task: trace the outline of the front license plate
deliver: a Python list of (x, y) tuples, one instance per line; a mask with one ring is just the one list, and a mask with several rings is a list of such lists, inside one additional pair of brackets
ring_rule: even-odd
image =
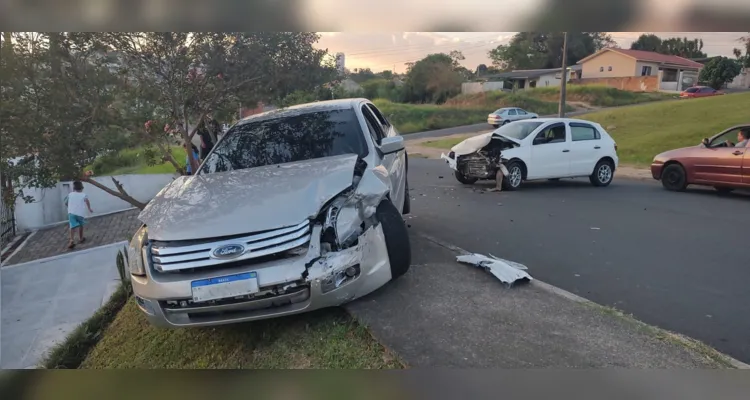
[(257, 293), (259, 289), (256, 272), (245, 273), (213, 278), (195, 281), (191, 282), (192, 293), (194, 302), (201, 302), (213, 300), (247, 295)]

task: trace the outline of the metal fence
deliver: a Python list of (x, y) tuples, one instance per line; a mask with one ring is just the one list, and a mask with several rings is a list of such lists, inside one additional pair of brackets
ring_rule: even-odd
[(4, 190), (0, 189), (0, 250), (11, 241), (15, 236), (16, 230), (14, 210), (12, 206), (6, 205)]

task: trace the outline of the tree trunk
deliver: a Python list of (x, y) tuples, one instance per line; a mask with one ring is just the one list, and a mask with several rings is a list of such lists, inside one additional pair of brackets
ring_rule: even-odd
[(120, 182), (113, 177), (111, 178), (117, 190), (117, 191), (111, 189), (93, 179), (89, 177), (83, 177), (81, 180), (94, 186), (106, 192), (111, 195), (121, 199), (142, 210), (146, 207), (146, 203), (143, 203), (137, 200), (128, 194)]

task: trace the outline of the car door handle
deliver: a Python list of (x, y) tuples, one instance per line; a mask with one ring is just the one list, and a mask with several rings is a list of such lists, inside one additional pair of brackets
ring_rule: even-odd
[(595, 146), (594, 149), (601, 149), (601, 147), (599, 146)]
[(562, 151), (562, 152), (566, 152), (566, 153), (571, 151), (567, 149)]
[(735, 155), (741, 155), (745, 153), (743, 152), (738, 150), (738, 151), (733, 152), (732, 154)]

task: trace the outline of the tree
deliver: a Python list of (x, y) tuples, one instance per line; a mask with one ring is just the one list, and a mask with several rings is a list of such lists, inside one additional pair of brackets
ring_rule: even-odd
[(695, 38), (691, 40), (686, 37), (682, 38), (678, 38), (669, 38), (662, 41), (659, 52), (663, 54), (674, 55), (686, 58), (703, 58), (708, 57), (706, 53), (702, 52), (703, 44), (702, 39)]
[(702, 39), (695, 38), (691, 40), (686, 37), (680, 38), (675, 37), (666, 39), (662, 39), (653, 34), (642, 34), (637, 40), (632, 43), (630, 48), (636, 50), (640, 50), (656, 52), (663, 54), (680, 56), (686, 58), (704, 58), (708, 56), (702, 52), (703, 44)]
[(699, 80), (706, 83), (709, 86), (717, 90), (721, 89), (725, 84), (732, 81), (741, 71), (741, 66), (736, 60), (732, 60), (726, 57), (716, 57), (705, 64), (699, 75)]
[(350, 73), (348, 77), (357, 83), (361, 83), (368, 80), (376, 78), (375, 72), (374, 74), (370, 68), (361, 68), (357, 69), (355, 68), (352, 73)]
[(404, 88), (404, 99), (408, 102), (441, 104), (451, 97), (460, 93), (461, 84), (463, 80), (461, 73), (457, 70), (461, 65), (457, 63), (463, 56), (458, 52), (453, 52), (449, 55), (442, 53), (432, 54), (408, 66)]
[(641, 50), (645, 51), (658, 52), (661, 50), (662, 42), (661, 38), (653, 34), (643, 34), (638, 37), (638, 39), (631, 44), (630, 49), (635, 50)]
[[(3, 160), (13, 156), (27, 156), (34, 159), (35, 173), (24, 172), (26, 182), (36, 185), (50, 185), (62, 178), (79, 178), (140, 208), (146, 206), (128, 195), (125, 189), (114, 179), (116, 191), (105, 187), (83, 171), (95, 158), (115, 151), (110, 139), (121, 133), (143, 146), (150, 163), (168, 161), (179, 172), (184, 173), (182, 166), (172, 155), (171, 146), (191, 142), (201, 122), (215, 122), (213, 116), (234, 112), (239, 104), (278, 101), (296, 90), (312, 90), (333, 79), (336, 73), (333, 64), (324, 62), (326, 51), (313, 48), (319, 35), (304, 32), (192, 33), (111, 32), (52, 34), (16, 34), (14, 64), (3, 64), (3, 73), (11, 75), (13, 79), (3, 81), (2, 136), (16, 138), (10, 146), (3, 139)], [(194, 171), (198, 166), (192, 152), (187, 153)], [(12, 108), (4, 106), (14, 97), (19, 99)]]
[[(0, 65), (2, 80), (0, 118), (3, 122), (0, 126), (2, 138), (0, 151), (6, 190), (12, 183), (12, 191), (5, 192), (14, 198), (5, 200), (12, 204), (17, 197), (32, 202), (31, 197), (24, 194), (25, 189), (33, 187), (53, 187), (59, 180), (76, 178), (96, 157), (118, 150), (128, 143), (128, 134), (121, 124), (120, 110), (114, 106), (121, 97), (121, 78), (110, 70), (93, 33), (31, 33), (5, 32), (3, 55)], [(136, 202), (123, 189), (122, 198)]]
[(750, 32), (747, 33), (749, 34), (738, 39), (738, 42), (742, 43), (742, 47), (744, 47), (744, 56), (742, 49), (738, 48), (733, 49), (733, 52), (742, 66), (746, 68), (750, 68)]
[[(489, 52), (489, 56), (495, 66), (502, 70), (561, 68), (562, 62), (562, 52), (564, 37), (563, 32), (520, 32), (513, 36), (508, 45), (501, 45)], [(582, 59), (606, 47), (614, 47), (615, 43), (609, 35), (603, 32), (568, 32), (568, 46), (567, 57), (569, 65), (573, 65)]]

